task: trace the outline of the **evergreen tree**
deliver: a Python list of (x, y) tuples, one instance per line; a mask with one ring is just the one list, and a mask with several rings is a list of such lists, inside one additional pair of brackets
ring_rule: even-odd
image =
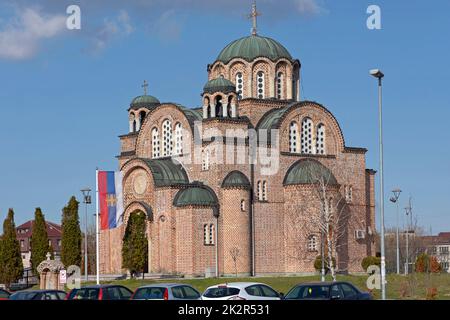
[(31, 263), (33, 274), (37, 274), (37, 266), (44, 260), (46, 260), (46, 256), (48, 252), (52, 253), (49, 244), (48, 234), (47, 234), (45, 218), (40, 208), (36, 208), (35, 213), (35, 217), (34, 222), (32, 228), (31, 251)]
[(128, 221), (123, 239), (122, 256), (122, 263), (123, 267), (129, 270), (133, 276), (136, 272), (144, 273), (148, 265), (148, 243), (145, 232), (146, 230), (146, 215), (140, 212), (138, 213), (132, 213), (129, 218)]
[(72, 196), (67, 206), (63, 208), (62, 227), (61, 252), (61, 260), (66, 267), (72, 265), (81, 266), (81, 248), (82, 238), (78, 213), (78, 209), (79, 203), (74, 196)]
[(23, 276), (23, 265), (21, 255), (19, 242), (17, 239), (16, 230), (14, 220), (14, 213), (12, 209), (9, 209), (8, 215), (3, 224), (3, 234), (0, 241), (0, 283), (4, 283), (8, 288), (11, 283), (15, 282)]

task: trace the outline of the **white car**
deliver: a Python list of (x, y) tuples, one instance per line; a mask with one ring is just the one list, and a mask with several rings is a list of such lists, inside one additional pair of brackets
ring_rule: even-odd
[(221, 284), (209, 287), (205, 291), (202, 296), (202, 300), (281, 300), (280, 295), (274, 289), (267, 285), (262, 283), (244, 282), (233, 282), (231, 283)]

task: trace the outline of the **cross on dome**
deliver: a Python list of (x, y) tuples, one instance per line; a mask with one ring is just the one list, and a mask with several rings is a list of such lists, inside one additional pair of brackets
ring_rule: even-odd
[(257, 17), (261, 15), (257, 10), (256, 5), (256, 1), (254, 1), (252, 5), (252, 12), (248, 16), (249, 19), (252, 19), (253, 26), (252, 27), (252, 35), (256, 36), (257, 34)]
[(147, 91), (148, 83), (145, 79), (144, 82), (142, 86), (140, 86), (144, 88), (144, 95), (147, 95)]

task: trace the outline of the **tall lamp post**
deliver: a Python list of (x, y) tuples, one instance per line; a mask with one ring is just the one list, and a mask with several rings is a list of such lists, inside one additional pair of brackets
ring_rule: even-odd
[[(409, 234), (411, 233), (412, 223), (412, 214), (411, 199), (410, 197), (408, 206), (403, 209), (405, 209), (406, 217), (406, 243), (406, 258), (405, 271), (405, 275), (409, 274)], [(409, 225), (408, 221), (408, 216), (410, 216), (411, 222)]]
[(400, 274), (400, 264), (399, 243), (399, 203), (398, 201), (401, 191), (398, 187), (397, 189), (392, 190), (393, 195), (390, 199), (391, 202), (396, 203), (396, 230), (396, 264), (397, 274)]
[(85, 205), (85, 235), (84, 248), (85, 276), (85, 280), (87, 283), (88, 279), (88, 256), (87, 235), (88, 229), (87, 231), (88, 219), (88, 204), (92, 203), (90, 194), (91, 190), (90, 188), (85, 188), (81, 190), (81, 191), (83, 195), (83, 202)]
[(380, 243), (381, 249), (381, 288), (382, 300), (386, 300), (386, 283), (385, 278), (386, 274), (385, 255), (385, 236), (384, 213), (384, 187), (383, 164), (383, 142), (382, 119), (382, 79), (385, 75), (378, 69), (372, 69), (369, 74), (378, 79), (378, 98), (379, 120), (379, 131), (380, 165), (380, 205), (381, 239)]

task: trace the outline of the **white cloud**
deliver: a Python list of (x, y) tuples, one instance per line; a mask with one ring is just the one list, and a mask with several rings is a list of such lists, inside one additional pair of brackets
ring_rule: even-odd
[(66, 16), (62, 15), (43, 15), (38, 9), (26, 8), (25, 9), (16, 11), (16, 17), (12, 18), (4, 27), (0, 29), (0, 58), (20, 60), (29, 58), (35, 55), (38, 51), (43, 40), (55, 37), (65, 31)]
[(176, 15), (175, 10), (169, 10), (164, 12), (163, 12), (150, 28), (151, 32), (155, 34), (159, 37), (164, 41), (170, 41), (178, 39), (180, 35), (182, 30), (182, 26), (183, 22), (182, 22), (180, 17)]
[(299, 13), (304, 14), (318, 14), (320, 13), (324, 10), (317, 0), (295, 0), (295, 4)]
[(129, 16), (127, 12), (123, 10), (121, 10), (116, 18), (111, 20), (112, 19), (105, 18), (102, 25), (91, 37), (91, 44), (89, 50), (92, 53), (96, 54), (104, 50), (107, 46), (115, 37), (122, 36), (126, 36), (132, 33), (134, 30), (133, 26), (131, 25)]

